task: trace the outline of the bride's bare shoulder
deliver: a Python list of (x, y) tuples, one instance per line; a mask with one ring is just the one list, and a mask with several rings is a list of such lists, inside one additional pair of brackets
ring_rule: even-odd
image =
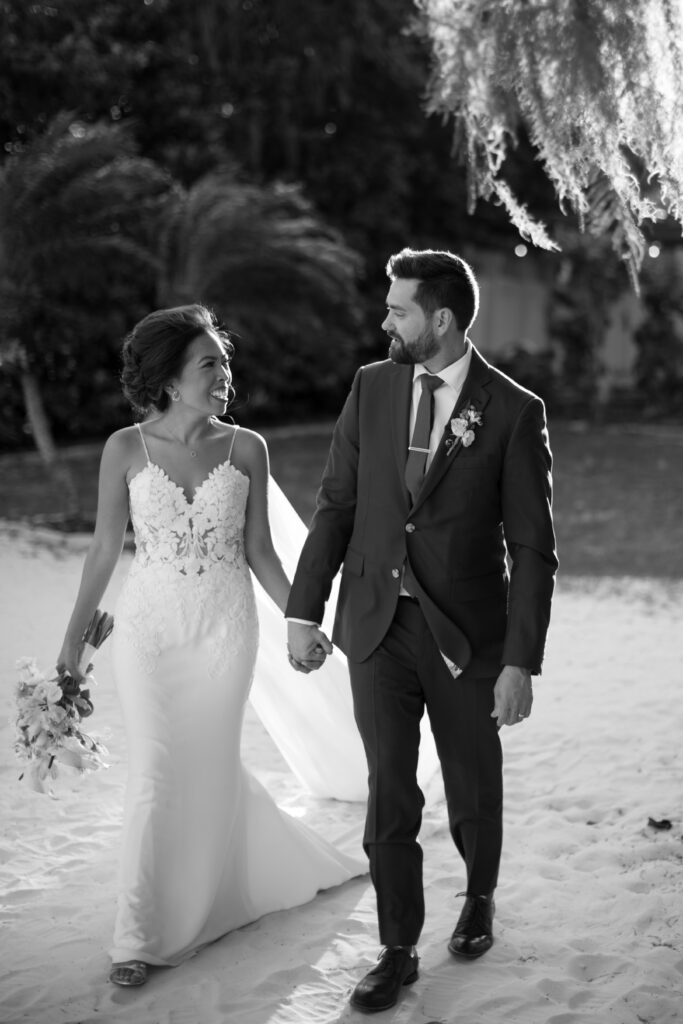
[(262, 435), (253, 430), (243, 427), (233, 428), (237, 430), (235, 438), (235, 445), (239, 444), (253, 450), (262, 450), (267, 447), (266, 442)]
[(248, 471), (249, 475), (256, 468), (268, 463), (268, 453), (266, 441), (259, 433), (246, 428), (240, 427), (232, 429), (236, 430), (232, 452), (232, 461), (237, 467)]
[(136, 461), (142, 451), (142, 442), (138, 425), (132, 425), (118, 430), (110, 435), (104, 445), (102, 457), (110, 466), (122, 468), (125, 472), (130, 466), (132, 462)]

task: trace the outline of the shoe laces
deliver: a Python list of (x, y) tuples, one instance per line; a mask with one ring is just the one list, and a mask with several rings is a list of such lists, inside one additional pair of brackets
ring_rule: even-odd
[(486, 934), (489, 926), (487, 910), (491, 906), (492, 896), (477, 896), (464, 892), (456, 894), (459, 896), (464, 896), (469, 900), (469, 904), (466, 903), (459, 924), (461, 928), (465, 927), (471, 930), (474, 935), (478, 937)]
[(393, 966), (397, 956), (403, 953), (413, 959), (417, 957), (417, 952), (415, 946), (408, 948), (401, 946), (384, 946), (381, 950), (378, 956), (378, 962), (385, 961)]

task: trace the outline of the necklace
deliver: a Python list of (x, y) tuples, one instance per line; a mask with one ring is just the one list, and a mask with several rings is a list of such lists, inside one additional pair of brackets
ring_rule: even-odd
[(165, 428), (169, 436), (178, 443), (185, 447), (189, 449), (189, 453), (192, 458), (197, 458), (198, 453), (196, 449), (194, 449), (186, 442), (177, 437), (168, 427), (166, 424)]

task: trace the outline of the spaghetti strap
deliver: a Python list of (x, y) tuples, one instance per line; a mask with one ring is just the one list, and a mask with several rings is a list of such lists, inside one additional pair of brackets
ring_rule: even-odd
[(140, 436), (147, 460), (147, 463), (150, 465), (151, 461), (147, 446), (141, 427), (140, 423), (136, 423)]
[(236, 436), (239, 428), (237, 425), (234, 425), (234, 429), (230, 447), (228, 452), (227, 461), (231, 462), (232, 453)]

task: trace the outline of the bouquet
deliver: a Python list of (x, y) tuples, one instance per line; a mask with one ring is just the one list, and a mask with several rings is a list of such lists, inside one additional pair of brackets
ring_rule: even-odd
[[(63, 672), (48, 678), (38, 667), (35, 658), (24, 657), (18, 661), (19, 678), (16, 688), (17, 713), (15, 750), (19, 758), (30, 763), (28, 774), (32, 788), (37, 792), (46, 793), (47, 778), (57, 779), (59, 765), (65, 765), (80, 772), (93, 771), (107, 766), (101, 756), (107, 752), (104, 746), (81, 728), (81, 720), (92, 715), (93, 708), (89, 689), (85, 689), (67, 673)], [(86, 674), (88, 683), (95, 683), (94, 677), (88, 674), (92, 668), (91, 657), (113, 630), (113, 617), (97, 608), (83, 636), (83, 646), (79, 660), (79, 670)], [(23, 779), (25, 771), (18, 778)]]

